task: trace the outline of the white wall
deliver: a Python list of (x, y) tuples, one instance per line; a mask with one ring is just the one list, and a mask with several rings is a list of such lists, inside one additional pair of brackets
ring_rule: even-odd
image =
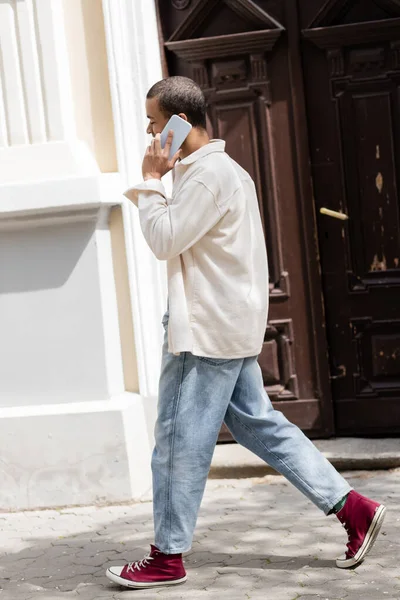
[(104, 331), (99, 325), (102, 320), (100, 288), (97, 265), (98, 259), (96, 244), (96, 222), (89, 220), (68, 223), (16, 229), (8, 228), (0, 234), (0, 255), (9, 268), (3, 272), (0, 282), (0, 306), (2, 339), (8, 341), (0, 346), (0, 406), (48, 404), (76, 401), (84, 397), (86, 401), (105, 399), (109, 396), (104, 348)]
[[(93, 0), (8, 0), (0, 3), (0, 29), (2, 56), (0, 95), (0, 499), (0, 509), (31, 508), (139, 498), (150, 488), (151, 431), (154, 420), (154, 391), (159, 367), (152, 355), (144, 356), (143, 323), (158, 321), (150, 306), (142, 319), (138, 273), (134, 218), (121, 195), (126, 179), (121, 164), (123, 152), (111, 126), (110, 89), (105, 62), (105, 35), (97, 1), (95, 18), (90, 22), (88, 12)], [(119, 205), (124, 221), (114, 219), (110, 217)], [(154, 330), (157, 344), (162, 330), (157, 322)], [(115, 170), (117, 153), (120, 173), (100, 173)], [(113, 10), (120, 10), (120, 0), (115, 0)], [(152, 290), (153, 280), (147, 275), (146, 283)], [(102, 48), (99, 59), (96, 63), (96, 48)], [(86, 73), (91, 77), (90, 85), (85, 84)], [(118, 119), (113, 103), (113, 120)], [(116, 93), (111, 80), (111, 95)], [(126, 333), (121, 345), (121, 330)], [(152, 396), (148, 403), (143, 396)]]

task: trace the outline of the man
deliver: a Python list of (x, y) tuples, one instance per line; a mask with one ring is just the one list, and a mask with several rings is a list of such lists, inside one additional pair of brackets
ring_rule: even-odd
[[(146, 106), (149, 123), (147, 131), (154, 138), (145, 155), (142, 167), (144, 182), (127, 191), (126, 196), (138, 206), (141, 228), (148, 244), (158, 259), (167, 260), (169, 309), (163, 320), (165, 334), (155, 437), (156, 443), (152, 459), (155, 537), (150, 554), (140, 561), (108, 569), (107, 576), (116, 583), (131, 588), (143, 588), (182, 583), (187, 579), (181, 555), (190, 549), (196, 521), (220, 427), (224, 421), (235, 438), (281, 473), (326, 514), (335, 513), (347, 530), (349, 538), (345, 555), (337, 560), (337, 567), (344, 568), (359, 564), (371, 548), (383, 522), (385, 507), (356, 493), (296, 426), (288, 422), (281, 412), (274, 410), (265, 392), (257, 356), (261, 350), (267, 320), (268, 302), (268, 271), (264, 237), (254, 183), (248, 174), (225, 153), (223, 140), (209, 140), (206, 128), (206, 103), (202, 91), (192, 80), (182, 77), (171, 77), (156, 83), (147, 94)], [(192, 130), (173, 160), (168, 159), (172, 138), (170, 132), (165, 149), (161, 148), (160, 133), (173, 113), (192, 124)], [(167, 198), (161, 178), (174, 167), (174, 186), (171, 200)]]

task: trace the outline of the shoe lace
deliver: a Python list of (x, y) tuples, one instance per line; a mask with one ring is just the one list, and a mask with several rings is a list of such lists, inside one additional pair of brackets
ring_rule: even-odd
[(150, 555), (146, 555), (142, 560), (134, 562), (128, 563), (127, 568), (128, 573), (130, 571), (134, 572), (136, 570), (140, 571), (142, 569), (140, 568), (145, 568), (149, 565), (151, 560), (155, 560), (153, 559), (155, 558)]
[(345, 529), (348, 535), (350, 535), (350, 529), (349, 525), (345, 522), (342, 522), (342, 525)]
[(348, 542), (346, 545), (348, 549), (348, 554), (350, 551), (350, 547), (352, 535), (352, 531), (350, 525), (345, 522), (342, 522), (342, 525), (345, 529), (347, 533), (348, 538)]

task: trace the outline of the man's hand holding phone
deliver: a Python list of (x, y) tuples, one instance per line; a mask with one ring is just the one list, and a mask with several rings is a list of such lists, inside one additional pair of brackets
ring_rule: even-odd
[(147, 149), (144, 158), (142, 166), (142, 172), (144, 180), (153, 179), (160, 179), (173, 168), (180, 156), (182, 150), (178, 150), (170, 160), (169, 157), (174, 134), (171, 129), (168, 134), (164, 148), (161, 147), (161, 135), (157, 134), (150, 145)]

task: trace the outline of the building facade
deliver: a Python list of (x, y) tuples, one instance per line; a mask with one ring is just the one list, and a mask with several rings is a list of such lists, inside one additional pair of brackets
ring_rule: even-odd
[[(151, 487), (150, 462), (162, 339), (161, 319), (166, 303), (165, 267), (152, 256), (140, 231), (136, 210), (122, 196), (123, 189), (141, 179), (141, 162), (147, 141), (144, 97), (150, 85), (166, 74), (186, 74), (200, 83), (208, 99), (210, 135), (226, 139), (228, 152), (252, 174), (257, 186), (269, 257), (271, 310), (260, 361), (267, 390), (275, 405), (311, 436), (397, 434), (400, 430), (400, 230), (398, 193), (400, 144), (400, 9), (397, 0), (310, 0), (306, 3), (281, 0), (6, 0), (0, 4), (1, 65), (0, 120), (0, 509), (15, 509), (140, 499)], [(323, 207), (350, 218), (337, 219), (320, 212)]]
[(134, 2), (89, 0), (11, 0), (0, 4), (1, 68), (0, 107), (0, 324), (0, 508), (9, 509), (78, 504), (139, 498), (151, 488), (150, 462), (162, 336), (161, 320), (166, 301), (165, 266), (154, 259), (142, 237), (136, 213), (123, 198), (122, 191), (141, 176), (141, 160), (146, 144), (144, 98), (149, 85), (162, 76), (154, 5), (148, 0)]

